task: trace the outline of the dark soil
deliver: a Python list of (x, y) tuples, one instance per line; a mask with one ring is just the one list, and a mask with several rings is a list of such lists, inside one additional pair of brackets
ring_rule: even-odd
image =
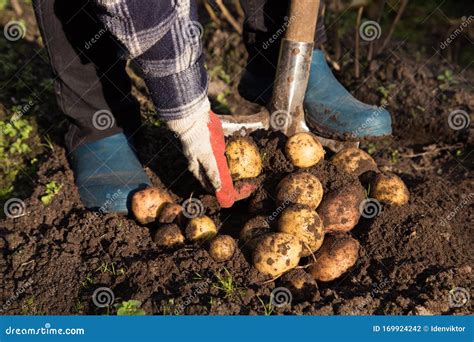
[[(459, 307), (449, 305), (450, 291), (461, 287), (472, 294), (473, 232), (472, 129), (454, 130), (447, 125), (447, 116), (453, 109), (474, 110), (474, 96), (468, 83), (461, 81), (443, 91), (435, 78), (444, 63), (438, 59), (418, 61), (400, 51), (396, 56), (382, 56), (365, 68), (359, 81), (350, 77), (352, 65), (344, 65), (339, 77), (363, 101), (379, 104), (381, 95), (375, 90), (382, 85), (393, 84), (393, 93), (386, 99), (394, 120), (394, 138), (363, 145), (375, 158), (381, 170), (395, 172), (406, 182), (411, 194), (410, 202), (401, 208), (383, 205), (381, 214), (372, 219), (362, 219), (351, 233), (361, 244), (361, 255), (355, 267), (335, 281), (311, 286), (309, 296), (294, 296), (291, 305), (273, 308), (273, 314), (472, 314), (471, 301)], [(140, 300), (147, 314), (264, 314), (274, 287), (285, 286), (288, 277), (269, 282), (250, 265), (248, 256), (239, 249), (230, 261), (218, 264), (210, 258), (205, 246), (188, 245), (175, 251), (160, 251), (150, 237), (154, 227), (141, 227), (132, 218), (109, 214), (97, 214), (87, 211), (81, 204), (64, 148), (56, 144), (53, 152), (42, 156), (31, 196), (25, 200), (27, 214), (21, 218), (0, 220), (0, 311), (9, 314), (97, 314), (114, 313), (114, 308), (98, 308), (92, 302), (92, 294), (99, 286), (113, 289), (116, 303), (131, 299)], [(279, 134), (260, 131), (251, 135), (261, 149), (265, 172), (259, 179), (261, 185), (253, 197), (236, 205), (232, 209), (220, 210), (214, 197), (205, 193), (186, 169), (187, 165), (177, 140), (162, 127), (146, 124), (137, 150), (155, 185), (169, 188), (178, 204), (192, 195), (202, 201), (206, 211), (220, 226), (220, 232), (238, 238), (239, 231), (245, 222), (258, 214), (269, 215), (275, 209), (274, 198), (276, 185), (288, 173), (295, 171), (282, 152), (285, 138)], [(308, 170), (321, 180), (325, 193), (359, 180), (338, 170), (327, 160)], [(45, 206), (39, 199), (50, 180), (65, 185), (49, 206)], [(231, 276), (233, 280), (233, 289), (224, 291), (219, 280)], [(138, 83), (135, 93), (141, 94)]]

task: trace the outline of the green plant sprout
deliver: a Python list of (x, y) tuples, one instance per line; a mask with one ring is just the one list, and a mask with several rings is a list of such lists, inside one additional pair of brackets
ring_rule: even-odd
[(146, 315), (146, 312), (142, 309), (140, 307), (142, 303), (140, 302), (142, 301), (134, 300), (130, 300), (128, 301), (124, 301), (121, 303), (117, 305), (117, 315), (135, 316), (139, 316)]
[(103, 262), (96, 270), (96, 271), (100, 271), (102, 273), (107, 273), (111, 274), (115, 276), (122, 275), (124, 275), (126, 272), (124, 268), (120, 268), (116, 269), (115, 264), (115, 262), (110, 263), (106, 262)]
[(437, 76), (437, 80), (441, 83), (439, 87), (441, 90), (445, 90), (449, 88), (450, 84), (455, 83), (452, 70), (446, 69), (441, 74)]
[(46, 185), (45, 194), (40, 198), (41, 202), (45, 205), (49, 205), (54, 197), (56, 195), (57, 195), (63, 186), (63, 184), (58, 184), (54, 181), (52, 181), (47, 184)]
[(272, 305), (271, 300), (267, 305), (257, 294), (257, 297), (260, 302), (262, 306), (264, 315), (266, 316), (270, 316), (273, 312), (273, 303)]
[(392, 149), (390, 156), (390, 160), (392, 164), (397, 164), (399, 161), (399, 151), (395, 149), (393, 151)]
[(94, 280), (92, 276), (90, 275), (92, 274), (87, 274), (84, 279), (81, 283), (82, 286), (85, 287), (89, 287), (87, 286), (92, 285), (94, 284)]
[(241, 293), (243, 289), (237, 286), (234, 281), (232, 274), (224, 267), (224, 269), (223, 267), (225, 274), (223, 275), (219, 274), (221, 273), (216, 273), (215, 275), (217, 279), (217, 283), (212, 285), (215, 288), (221, 290), (225, 294), (224, 298), (235, 298), (236, 294), (237, 295)]
[(180, 314), (179, 310), (175, 307), (175, 303), (173, 298), (169, 299), (168, 298), (168, 302), (166, 304), (162, 304), (160, 308), (164, 316), (174, 315), (178, 315)]
[(51, 150), (52, 151), (54, 151), (54, 145), (52, 141), (52, 140), (49, 135), (47, 135), (44, 137), (45, 143), (40, 145), (43, 146)]
[(24, 163), (31, 151), (28, 142), (27, 142), (33, 130), (33, 126), (25, 119), (12, 120), (8, 121), (0, 121), (0, 160), (3, 160), (0, 164), (0, 173), (2, 176), (0, 180), (0, 198), (6, 198), (13, 190), (13, 184), (19, 172), (25, 167)]

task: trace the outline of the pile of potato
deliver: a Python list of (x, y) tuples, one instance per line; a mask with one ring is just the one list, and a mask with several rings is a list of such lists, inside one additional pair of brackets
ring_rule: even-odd
[[(271, 278), (276, 278), (286, 273), (285, 279), (290, 280), (292, 288), (302, 288), (303, 284), (314, 286), (313, 281), (328, 282), (339, 277), (356, 264), (359, 254), (360, 243), (348, 233), (357, 225), (361, 216), (361, 204), (367, 197), (366, 191), (359, 181), (332, 192), (324, 193), (321, 181), (308, 170), (325, 158), (325, 152), (317, 137), (310, 133), (298, 133), (288, 139), (285, 148), (286, 157), (296, 167), (296, 171), (289, 174), (280, 181), (275, 192), (275, 212), (279, 214), (277, 221), (265, 216), (257, 216), (245, 223), (240, 232), (239, 246), (251, 255), (251, 261), (256, 269)], [(214, 260), (221, 262), (231, 259), (238, 246), (236, 240), (227, 235), (219, 235), (216, 225), (210, 217), (204, 215), (189, 219), (183, 218), (181, 206), (173, 203), (171, 196), (164, 189), (148, 188), (134, 194), (132, 198), (132, 210), (138, 222), (142, 224), (158, 223), (158, 228), (153, 235), (154, 243), (163, 248), (171, 248), (183, 245), (186, 241), (202, 243), (208, 243), (209, 253)], [(394, 174), (382, 174), (371, 156), (358, 148), (345, 148), (329, 159), (337, 168), (358, 177), (371, 172), (370, 197), (391, 205), (405, 205), (409, 199), (409, 192), (402, 180)], [(257, 146), (249, 137), (235, 137), (228, 142), (226, 152), (229, 168), (234, 181), (258, 177), (262, 173), (263, 163)], [(299, 266), (305, 257), (304, 264), (310, 263), (305, 272)]]
[(236, 248), (236, 242), (232, 237), (223, 235), (213, 239), (217, 234), (218, 230), (214, 221), (209, 217), (205, 215), (191, 218), (187, 218), (183, 213), (183, 209), (181, 205), (173, 203), (172, 197), (165, 189), (154, 187), (150, 187), (137, 192), (132, 196), (131, 205), (132, 211), (137, 221), (144, 225), (151, 224), (159, 227), (153, 234), (152, 239), (160, 248), (169, 249), (183, 246), (186, 240), (196, 243), (201, 243), (210, 242), (210, 253), (215, 260), (224, 261), (230, 259), (234, 253)]
[[(288, 160), (296, 167), (297, 171), (289, 174), (280, 181), (275, 192), (274, 212), (279, 214), (276, 223), (264, 216), (258, 216), (247, 222), (241, 230), (240, 239), (243, 248), (250, 251), (253, 264), (256, 269), (272, 278), (277, 278), (284, 274), (291, 274), (292, 284), (309, 284), (307, 276), (316, 281), (328, 282), (338, 278), (356, 264), (359, 254), (360, 243), (348, 233), (357, 225), (361, 216), (361, 204), (367, 197), (366, 191), (358, 180), (342, 189), (324, 194), (321, 181), (308, 170), (324, 159), (325, 152), (317, 137), (310, 133), (298, 133), (288, 139), (285, 146), (285, 153)], [(382, 174), (371, 156), (358, 148), (346, 148), (334, 155), (330, 160), (337, 168), (358, 177), (370, 172), (374, 175), (370, 185), (371, 191), (370, 196), (378, 201), (394, 205), (402, 205), (408, 203), (409, 193), (403, 181), (398, 176)], [(246, 161), (243, 163), (228, 163), (232, 174), (257, 176), (261, 171), (260, 154), (255, 151), (255, 144), (247, 138), (232, 139), (231, 160)], [(297, 266), (301, 264), (301, 258), (306, 258), (305, 264), (309, 262), (308, 272), (301, 272)], [(252, 165), (259, 165), (258, 172), (251, 174)], [(247, 146), (252, 146), (251, 152), (247, 151)], [(296, 268), (299, 272), (292, 272)]]

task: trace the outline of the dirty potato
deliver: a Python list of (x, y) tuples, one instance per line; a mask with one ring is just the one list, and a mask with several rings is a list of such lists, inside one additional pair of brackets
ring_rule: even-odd
[(278, 221), (278, 231), (284, 233), (290, 234), (295, 236), (302, 242), (303, 246), (302, 256), (309, 256), (320, 248), (323, 242), (324, 234), (322, 221), (317, 213), (309, 207), (305, 205), (292, 205), (283, 211)]
[(300, 301), (310, 301), (315, 299), (319, 296), (319, 292), (317, 284), (310, 274), (309, 274), (302, 269), (293, 269), (283, 275), (280, 282), (281, 285), (291, 291), (293, 301), (297, 302)]
[(359, 249), (360, 245), (358, 241), (352, 237), (346, 236), (339, 237), (335, 236), (328, 236), (325, 240), (322, 247), (317, 253), (316, 260), (309, 270), (309, 272), (316, 281), (328, 282), (336, 279), (349, 270), (357, 261), (359, 254)]
[(186, 238), (193, 242), (203, 242), (209, 240), (214, 237), (217, 233), (217, 228), (213, 220), (207, 216), (204, 215), (199, 217), (193, 218), (189, 221), (185, 230)]
[(239, 137), (238, 138), (234, 138), (229, 141), (226, 147), (226, 155), (228, 164), (233, 180), (235, 181), (243, 179), (254, 178), (260, 174), (262, 170), (262, 160), (257, 146), (249, 137)]
[(231, 236), (227, 235), (220, 235), (213, 239), (210, 244), (209, 249), (209, 254), (215, 261), (220, 262), (226, 261), (231, 259), (235, 252), (237, 246), (235, 240)]
[(275, 277), (297, 266), (299, 262), (302, 249), (301, 243), (298, 238), (290, 234), (282, 233), (272, 233), (262, 237), (254, 250), (252, 258), (254, 267), (262, 273), (270, 276)]
[(160, 214), (158, 220), (161, 223), (172, 223), (181, 213), (183, 209), (181, 205), (173, 203), (165, 203), (163, 206)]
[(349, 186), (329, 193), (325, 196), (317, 211), (321, 219), (322, 219), (325, 232), (345, 232), (349, 231), (355, 227), (359, 220), (361, 215), (360, 208), (360, 204), (365, 198), (365, 192), (362, 186), (358, 183), (354, 183)]
[(169, 193), (165, 190), (160, 188), (154, 187), (150, 187), (143, 190), (138, 191), (133, 194), (131, 201), (131, 208), (134, 215), (138, 222), (142, 224), (147, 224), (155, 221), (158, 216), (159, 216), (162, 209), (166, 203), (172, 203), (173, 201)]
[(297, 173), (294, 173), (287, 176), (281, 180), (277, 187), (277, 205), (300, 204), (307, 205), (312, 209), (316, 209), (322, 200), (323, 194), (323, 189), (321, 183), (317, 177), (307, 172), (301, 172)]
[(324, 159), (325, 152), (319, 140), (312, 133), (306, 132), (302, 132), (294, 135), (289, 138), (286, 143), (285, 147), (285, 151), (287, 156), (293, 165), (300, 168), (305, 168), (313, 166), (317, 164), (320, 160)]
[(184, 237), (179, 227), (175, 224), (166, 224), (161, 226), (160, 226), (153, 236), (153, 240), (159, 247), (166, 248), (173, 248), (184, 244)]
[(371, 189), (371, 197), (388, 204), (396, 205), (400, 206), (408, 203), (409, 199), (409, 191), (402, 179), (397, 176), (393, 174), (378, 174), (375, 178), (372, 184)]
[(254, 249), (259, 240), (260, 237), (271, 232), (271, 229), (266, 217), (264, 216), (258, 216), (253, 218), (246, 222), (244, 226), (240, 232), (240, 239), (243, 243), (243, 247), (247, 248), (251, 250)]
[(338, 168), (343, 170), (348, 173), (354, 175), (359, 176), (368, 171), (378, 171), (378, 168), (373, 158), (369, 154), (362, 150), (354, 147), (348, 147), (350, 148), (345, 148), (340, 151), (333, 156), (330, 161)]

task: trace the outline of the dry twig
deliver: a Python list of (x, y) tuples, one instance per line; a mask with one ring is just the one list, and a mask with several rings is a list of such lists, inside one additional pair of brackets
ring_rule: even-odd
[(209, 0), (205, 0), (204, 2), (204, 6), (212, 21), (216, 23), (216, 24), (220, 29), (221, 25), (221, 20), (219, 19), (211, 5), (209, 4)]
[(355, 77), (359, 79), (360, 73), (360, 68), (359, 64), (360, 56), (360, 37), (359, 30), (362, 16), (364, 8), (362, 5), (358, 10), (357, 18), (356, 22), (355, 43), (355, 59), (354, 63), (355, 71)]
[(15, 13), (18, 17), (21, 17), (23, 14), (24, 13), (22, 8), (18, 0), (11, 0), (10, 2), (13, 9)]
[[(371, 40), (369, 44), (367, 56), (367, 61), (371, 62), (373, 54), (374, 50), (374, 40)], [(385, 6), (386, 0), (381, 0), (381, 2), (377, 19), (377, 22), (380, 23), (382, 19), (383, 13)]]
[(222, 0), (215, 0), (217, 5), (221, 11), (224, 17), (239, 34), (242, 34), (242, 29), (239, 23), (238, 22), (232, 15), (224, 4)]
[(391, 25), (388, 33), (382, 45), (378, 51), (378, 54), (380, 54), (388, 44), (390, 41), (394, 31), (405, 9), (408, 2), (408, 0), (402, 0), (400, 7), (394, 20)]

